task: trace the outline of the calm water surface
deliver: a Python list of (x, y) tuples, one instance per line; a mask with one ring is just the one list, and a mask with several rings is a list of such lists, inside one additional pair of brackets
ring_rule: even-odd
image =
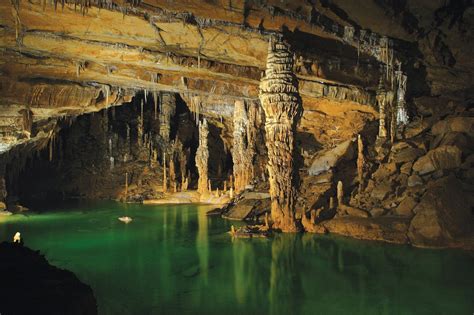
[[(474, 255), (462, 251), (426, 250), (332, 237), (312, 235), (277, 235), (274, 239), (234, 240), (226, 233), (230, 228), (230, 222), (205, 216), (208, 206), (185, 205), (161, 206), (127, 205), (110, 202), (96, 202), (64, 206), (49, 213), (20, 215), (0, 219), (0, 240), (10, 240), (16, 231), (21, 232), (27, 246), (42, 251), (52, 264), (73, 271), (83, 281), (92, 286), (98, 301), (100, 314), (391, 314), (463, 314), (470, 315), (474, 313)], [(134, 219), (130, 224), (124, 224), (116, 218), (127, 214)]]

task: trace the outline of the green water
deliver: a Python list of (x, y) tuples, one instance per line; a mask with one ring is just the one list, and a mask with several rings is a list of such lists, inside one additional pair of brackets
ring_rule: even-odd
[[(98, 300), (100, 314), (391, 314), (474, 314), (474, 258), (472, 254), (458, 251), (423, 250), (334, 237), (311, 235), (278, 235), (274, 239), (232, 240), (227, 233), (231, 223), (218, 218), (209, 218), (204, 215), (210, 207), (193, 205), (165, 206), (126, 205), (107, 202), (64, 206), (46, 214), (17, 215), (7, 218), (0, 218), (0, 240), (9, 240), (17, 230), (21, 232), (27, 246), (41, 250), (52, 264), (75, 272), (81, 280), (91, 285)], [(134, 219), (130, 224), (121, 223), (117, 218), (127, 214)]]

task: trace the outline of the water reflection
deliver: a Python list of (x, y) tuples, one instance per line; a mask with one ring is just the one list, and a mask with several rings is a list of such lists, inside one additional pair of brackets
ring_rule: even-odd
[[(210, 208), (191, 206), (148, 206), (111, 204), (105, 207), (93, 206), (43, 215), (30, 214), (26, 217), (7, 218), (0, 227), (0, 240), (10, 239), (16, 231), (21, 231), (29, 247), (40, 250), (57, 266), (72, 270), (84, 281), (91, 285), (98, 300), (101, 314), (311, 314), (470, 314), (474, 308), (474, 258), (465, 252), (423, 250), (340, 238), (305, 234), (278, 235), (270, 239), (231, 239), (227, 232), (232, 223), (218, 218), (207, 218), (204, 213)], [(127, 226), (116, 219), (125, 214), (134, 218)]]

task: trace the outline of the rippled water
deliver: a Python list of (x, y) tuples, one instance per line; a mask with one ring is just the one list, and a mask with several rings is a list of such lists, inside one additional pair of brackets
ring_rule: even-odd
[[(97, 202), (64, 206), (43, 214), (16, 215), (8, 218), (0, 218), (0, 240), (11, 239), (16, 230), (21, 232), (27, 246), (41, 250), (52, 264), (75, 272), (81, 280), (91, 285), (98, 300), (100, 314), (426, 314), (474, 314), (474, 255), (462, 251), (426, 250), (317, 235), (278, 235), (271, 239), (244, 239), (234, 240), (226, 233), (230, 228), (230, 222), (217, 218), (209, 218), (204, 215), (210, 207), (193, 205), (161, 206), (127, 205), (110, 202)], [(126, 225), (116, 218), (123, 215), (131, 216), (134, 221)]]

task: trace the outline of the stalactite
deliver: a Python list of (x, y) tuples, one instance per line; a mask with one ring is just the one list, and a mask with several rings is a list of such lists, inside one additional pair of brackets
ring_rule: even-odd
[(259, 97), (266, 115), (265, 129), (266, 133), (266, 143), (268, 151), (268, 169), (270, 176), (271, 211), (274, 228), (289, 232), (298, 230), (295, 216), (296, 190), (294, 183), (295, 173), (293, 157), (294, 151), (294, 135), (296, 131), (296, 127), (302, 112), (301, 99), (299, 95), (296, 76), (293, 72), (293, 55), (290, 51), (289, 45), (279, 38), (274, 41), (272, 37), (269, 44), (265, 77), (261, 80)]
[(171, 122), (171, 118), (175, 115), (176, 107), (176, 97), (174, 93), (166, 92), (161, 95), (161, 110), (159, 114), (160, 124), (159, 134), (163, 140), (167, 143), (169, 142), (170, 138)]
[(207, 120), (205, 119), (199, 123), (199, 146), (197, 150), (195, 160), (198, 171), (199, 176), (198, 183), (198, 192), (203, 193), (208, 193), (208, 164), (209, 160), (208, 139), (208, 133), (209, 133)]
[(22, 125), (23, 133), (28, 137), (26, 138), (30, 138), (32, 129), (33, 121), (33, 113), (30, 108), (27, 107), (27, 108), (21, 110), (20, 112), (22, 115)]

